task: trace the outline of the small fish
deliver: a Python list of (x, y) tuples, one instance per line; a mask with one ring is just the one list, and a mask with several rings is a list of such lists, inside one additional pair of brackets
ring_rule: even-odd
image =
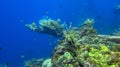
[(34, 41), (38, 39), (37, 38), (33, 38)]
[(90, 10), (89, 6), (87, 9)]
[(98, 15), (98, 16), (95, 17), (98, 19), (102, 18)]
[(22, 18), (20, 21), (21, 23), (25, 21), (23, 20)]
[(2, 50), (1, 46), (0, 48), (0, 52)]
[(60, 8), (62, 8), (62, 5), (60, 4), (57, 6)]
[(26, 57), (23, 55), (21, 55), (21, 59), (24, 59)]
[(45, 14), (48, 14), (50, 12), (46, 11)]
[(52, 45), (52, 43), (49, 44)]

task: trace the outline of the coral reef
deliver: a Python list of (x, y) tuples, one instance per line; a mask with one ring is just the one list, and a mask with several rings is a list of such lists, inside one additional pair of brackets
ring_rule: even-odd
[[(81, 26), (80, 28), (70, 27), (72, 28), (68, 29), (62, 30), (63, 34), (62, 35), (62, 39), (58, 41), (58, 45), (55, 48), (52, 54), (51, 60), (50, 58), (48, 61), (45, 61), (49, 64), (45, 64), (44, 62), (42, 62), (43, 66), (44, 67), (119, 67), (120, 65), (120, 41), (119, 43), (120, 37), (104, 35), (99, 35), (96, 30), (95, 30), (93, 26), (94, 22), (94, 20), (92, 19), (87, 19)], [(38, 66), (41, 67), (42, 67), (42, 66)], [(30, 67), (29, 65), (28, 67)], [(117, 40), (119, 41), (116, 41)], [(47, 66), (44, 66), (45, 65)]]
[(53, 20), (50, 18), (46, 17), (44, 18), (40, 20), (39, 19), (39, 24), (38, 25), (34, 22), (30, 24), (29, 24), (24, 25), (29, 29), (40, 33), (44, 33), (49, 34), (56, 37), (60, 36), (64, 33), (62, 32), (64, 29), (65, 24), (64, 26), (64, 24), (60, 24), (60, 19), (54, 20)]
[(41, 67), (52, 67), (51, 59), (46, 59), (43, 63)]
[(44, 60), (45, 59), (36, 59), (34, 58), (28, 61), (25, 61), (25, 67), (41, 67)]
[(36, 59), (34, 58), (30, 60), (25, 62), (25, 67), (51, 67), (52, 66), (51, 59)]
[(120, 36), (120, 25), (118, 29), (114, 29), (116, 30), (113, 32), (113, 35), (118, 36)]
[[(63, 37), (63, 38), (59, 43), (59, 44), (55, 49), (53, 53), (52, 61), (53, 65), (52, 67), (86, 67), (84, 66), (91, 67), (115, 67), (113, 66), (118, 67), (120, 64), (120, 43), (113, 42), (114, 38), (108, 37), (110, 38), (106, 37), (98, 36), (97, 32), (93, 27), (93, 25), (94, 21), (89, 19), (87, 19), (81, 27), (81, 28), (76, 29), (78, 30), (70, 29), (69, 31), (65, 31)], [(72, 58), (68, 58), (70, 59), (64, 57), (66, 52), (70, 54), (66, 57), (70, 57), (69, 56)], [(111, 38), (111, 40), (109, 39)]]

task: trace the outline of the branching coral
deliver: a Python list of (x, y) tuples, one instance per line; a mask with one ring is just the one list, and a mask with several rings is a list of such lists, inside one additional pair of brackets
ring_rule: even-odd
[(45, 17), (47, 18), (44, 18), (40, 20), (39, 21), (39, 25), (37, 25), (37, 24), (33, 22), (32, 24), (26, 24), (25, 26), (31, 30), (36, 31), (40, 33), (44, 33), (49, 34), (56, 37), (57, 36), (61, 36), (63, 33), (64, 27), (65, 25), (64, 24), (60, 24), (60, 19), (54, 20), (51, 19), (51, 18)]

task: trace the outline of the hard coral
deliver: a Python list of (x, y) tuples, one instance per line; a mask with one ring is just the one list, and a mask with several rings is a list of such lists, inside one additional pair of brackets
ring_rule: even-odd
[(25, 62), (25, 67), (52, 67), (51, 59), (32, 59), (30, 60)]
[[(89, 20), (87, 19), (84, 24), (83, 24), (81, 28), (75, 29), (71, 28), (70, 30), (64, 31), (63, 38), (57, 47), (63, 46), (64, 48), (64, 50), (60, 52), (64, 52), (62, 54), (56, 53), (56, 51), (54, 51), (52, 59), (53, 67), (67, 67), (71, 66), (72, 67), (83, 67), (87, 66), (88, 67), (110, 67), (114, 66), (118, 67), (120, 64), (120, 55), (119, 57), (120, 52), (116, 52), (120, 50), (113, 51), (113, 46), (117, 46), (118, 44), (116, 42), (108, 40), (106, 37), (99, 37), (96, 30), (93, 27), (93, 20)], [(68, 63), (68, 58), (67, 60), (65, 57), (64, 57), (66, 52), (68, 52), (68, 53), (72, 58), (71, 60), (70, 58)], [(59, 49), (54, 49), (57, 50), (61, 50)], [(117, 58), (117, 59), (115, 58), (116, 56)]]
[(31, 30), (36, 31), (40, 33), (44, 33), (49, 34), (56, 37), (59, 36), (61, 36), (63, 33), (64, 28), (64, 24), (60, 24), (60, 19), (54, 20), (51, 19), (51, 18), (45, 17), (47, 18), (44, 18), (39, 21), (39, 25), (37, 25), (36, 23), (28, 24), (24, 25)]
[[(49, 63), (51, 63), (50, 66), (44, 65), (47, 67), (119, 67), (120, 65), (120, 42), (118, 42), (120, 39), (118, 36), (117, 39), (117, 43), (116, 41), (116, 37), (103, 35), (98, 35), (97, 31), (93, 28), (93, 26), (94, 20), (87, 19), (81, 26), (80, 28), (74, 28), (72, 27), (68, 29), (65, 30), (64, 31), (62, 27), (62, 38), (63, 39), (59, 40), (58, 44), (55, 48), (53, 52), (52, 57)], [(60, 29), (61, 31), (61, 26), (59, 27), (58, 21), (56, 21), (49, 19), (45, 19), (40, 21), (40, 22), (44, 22), (38, 27), (38, 25), (36, 28), (35, 24), (31, 25), (33, 26), (29, 28), (35, 27), (35, 30), (42, 27), (42, 30), (47, 29), (47, 30), (56, 31), (56, 30)], [(34, 64), (34, 62), (31, 63)], [(56, 28), (57, 25), (57, 29)], [(53, 34), (54, 32), (57, 35), (54, 31)]]

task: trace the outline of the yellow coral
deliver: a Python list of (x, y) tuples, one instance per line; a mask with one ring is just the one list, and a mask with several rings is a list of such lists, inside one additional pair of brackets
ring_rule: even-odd
[(101, 51), (108, 51), (110, 50), (106, 47), (108, 46), (103, 45), (101, 47)]

